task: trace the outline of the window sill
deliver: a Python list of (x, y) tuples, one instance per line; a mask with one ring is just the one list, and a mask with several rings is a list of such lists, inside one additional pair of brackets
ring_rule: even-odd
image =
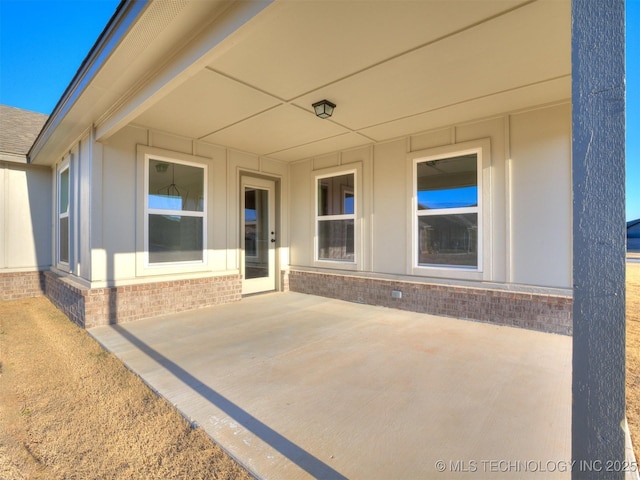
[(315, 267), (331, 269), (346, 270), (351, 271), (355, 271), (359, 270), (357, 262), (350, 261), (330, 260), (316, 260), (312, 263)]
[(466, 280), (484, 280), (484, 272), (476, 268), (459, 266), (414, 266), (411, 270), (411, 274), (416, 276), (438, 278)]

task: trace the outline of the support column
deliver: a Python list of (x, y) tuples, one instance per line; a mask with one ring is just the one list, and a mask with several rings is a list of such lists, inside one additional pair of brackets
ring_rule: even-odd
[(623, 479), (624, 473), (621, 468), (606, 469), (608, 462), (618, 462), (621, 466), (624, 460), (625, 378), (625, 82), (625, 0), (572, 0), (572, 30), (573, 174), (573, 269), (574, 299), (573, 310), (572, 458), (575, 462), (572, 479)]

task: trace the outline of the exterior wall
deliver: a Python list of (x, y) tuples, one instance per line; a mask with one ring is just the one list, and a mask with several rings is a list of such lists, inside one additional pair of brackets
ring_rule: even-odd
[[(66, 161), (70, 166), (70, 260), (68, 264), (56, 262), (53, 271), (46, 275), (46, 295), (76, 323), (85, 327), (126, 321), (240, 300), (241, 294), (239, 235), (240, 194), (239, 185), (241, 173), (273, 178), (278, 184), (278, 208), (284, 210), (288, 202), (287, 165), (282, 163), (188, 139), (130, 126), (122, 130), (103, 145), (93, 141), (93, 132), (88, 132), (55, 167)], [(195, 266), (187, 264), (159, 269), (144, 266), (144, 161), (140, 154), (146, 150), (177, 159), (186, 156), (207, 166), (207, 234), (206, 263)], [(277, 219), (280, 245), (278, 255), (280, 264), (285, 270), (288, 265), (288, 217), (280, 214)], [(282, 279), (279, 275), (277, 288), (282, 288)], [(54, 205), (57, 194), (54, 180)]]
[(229, 275), (183, 280), (156, 282), (118, 287), (96, 288), (88, 288), (76, 283), (72, 279), (59, 276), (52, 272), (45, 272), (46, 296), (75, 323), (84, 328), (130, 321), (237, 301), (241, 300), (241, 279), (239, 275)]
[(515, 283), (569, 288), (572, 284), (572, 261), (571, 238), (572, 224), (571, 205), (572, 201), (571, 186), (571, 111), (568, 105), (561, 108), (538, 110), (511, 116), (511, 188), (511, 280)]
[[(343, 157), (359, 158), (363, 165), (364, 188), (364, 205), (361, 212), (363, 245), (360, 254), (366, 259), (359, 270), (387, 274), (407, 275), (411, 273), (408, 263), (412, 241), (409, 223), (411, 214), (407, 200), (411, 195), (412, 187), (407, 175), (407, 153), (483, 139), (490, 139), (489, 182), (485, 185), (484, 214), (486, 224), (483, 281), (571, 289), (570, 134), (570, 104), (556, 106), (479, 121), (404, 138), (396, 141), (321, 158), (313, 158), (294, 163), (291, 167), (292, 203), (291, 219), (298, 227), (291, 237), (291, 266), (323, 268), (313, 261), (314, 210), (312, 189), (314, 174), (329, 166), (347, 165)], [(437, 272), (440, 278), (464, 278), (459, 271)]]
[[(239, 233), (240, 201), (239, 184), (242, 173), (272, 178), (280, 183), (278, 203), (280, 211), (286, 211), (288, 204), (288, 166), (283, 163), (189, 139), (131, 126), (114, 135), (102, 149), (100, 197), (96, 198), (94, 189), (94, 201), (102, 205), (100, 218), (94, 215), (92, 219), (102, 233), (101, 242), (92, 244), (94, 259), (90, 281), (96, 284), (122, 285), (206, 275), (238, 274), (240, 269)], [(139, 148), (148, 148), (170, 157), (174, 155), (187, 155), (208, 167), (207, 236), (207, 264), (192, 271), (188, 265), (172, 273), (153, 276), (153, 272), (143, 271), (140, 265), (140, 256), (144, 250), (143, 237), (143, 170), (138, 152)], [(280, 263), (285, 269), (288, 263), (288, 216), (282, 215), (277, 219)]]
[[(49, 247), (51, 251), (52, 264), (56, 270), (74, 275), (88, 280), (91, 273), (91, 266), (90, 243), (92, 236), (92, 229), (91, 206), (95, 196), (91, 179), (93, 167), (92, 150), (93, 145), (90, 133), (86, 133), (77, 143), (71, 147), (66, 155), (55, 162), (50, 182), (53, 193), (49, 202), (52, 218), (52, 241)], [(69, 262), (60, 263), (57, 241), (59, 237), (58, 206), (58, 173), (64, 164), (69, 166)]]
[(50, 169), (23, 164), (0, 162), (0, 300), (5, 300), (42, 295), (43, 291), (43, 278), (41, 272), (51, 266), (51, 213), (50, 209), (51, 187), (51, 174)]
[[(290, 289), (298, 292), (325, 296), (343, 300), (442, 316), (474, 320), (537, 330), (551, 333), (572, 334), (572, 300), (570, 296), (518, 292), (404, 281), (300, 271), (289, 272), (289, 281)], [(402, 293), (401, 299), (392, 297), (393, 291)]]
[(42, 296), (45, 290), (44, 277), (44, 271), (24, 271), (22, 272), (0, 273), (0, 301), (13, 300), (31, 297)]
[[(451, 301), (460, 303), (466, 310), (456, 310), (455, 316), (522, 326), (560, 333), (570, 333), (571, 261), (571, 184), (570, 180), (571, 112), (570, 103), (565, 103), (466, 123), (399, 139), (395, 141), (317, 158), (302, 160), (291, 164), (291, 222), (298, 227), (291, 234), (291, 270), (289, 274), (289, 289), (297, 291), (311, 291), (341, 298), (344, 294), (331, 287), (331, 282), (311, 280), (313, 272), (331, 274), (335, 282), (348, 290), (359, 289), (358, 273), (374, 284), (358, 301), (447, 315), (451, 314), (452, 308), (428, 308), (416, 298), (430, 298), (437, 290), (434, 285), (442, 285)], [(413, 236), (412, 225), (412, 155), (485, 141), (490, 145), (490, 158), (482, 160), (483, 267), (479, 272), (449, 268), (426, 269), (416, 275), (412, 263)], [(357, 227), (361, 241), (356, 243), (356, 254), (362, 258), (355, 266), (314, 261), (315, 205), (313, 186), (315, 176), (327, 168), (346, 168), (354, 160), (362, 166), (362, 200)], [(390, 299), (394, 281), (407, 282), (407, 289), (414, 292), (420, 283), (420, 296), (401, 302)], [(505, 293), (492, 294), (492, 308), (478, 308), (476, 293), (469, 287)], [(517, 313), (507, 304), (515, 292), (524, 292), (524, 299), (516, 299), (520, 309)], [(377, 285), (372, 279), (376, 278), (387, 281)]]
[[(315, 277), (313, 273), (329, 274), (348, 291), (360, 292), (351, 300), (570, 334), (570, 290), (571, 286), (569, 182), (570, 104), (561, 104), (448, 127), (388, 142), (286, 164), (194, 140), (131, 126), (124, 128), (104, 145), (96, 144), (89, 132), (69, 154), (72, 187), (71, 260), (67, 271), (58, 264), (56, 272), (70, 277), (48, 282), (47, 292), (74, 317), (76, 308), (83, 312), (78, 324), (93, 325), (139, 318), (127, 310), (133, 296), (135, 308), (150, 313), (143, 307), (160, 285), (186, 281), (188, 286), (181, 290), (181, 300), (194, 307), (208, 305), (217, 298), (201, 301), (196, 282), (230, 277), (239, 278), (241, 270), (240, 231), (240, 177), (243, 173), (272, 178), (278, 182), (278, 248), (279, 270), (277, 289), (341, 296), (325, 277)], [(443, 268), (416, 275), (412, 265), (413, 234), (411, 228), (413, 212), (410, 201), (412, 193), (412, 155), (481, 141), (490, 146), (482, 165), (483, 267), (477, 272)], [(141, 261), (144, 250), (144, 154), (148, 150), (168, 157), (184, 155), (207, 166), (207, 262), (196, 267), (185, 265), (164, 271), (145, 268)], [(315, 214), (315, 175), (344, 170), (357, 172), (356, 263), (322, 263), (314, 258)], [(409, 291), (401, 303), (391, 299), (391, 290)], [(236, 299), (216, 290), (212, 294), (228, 302)], [(490, 293), (485, 305), (475, 289)], [(121, 298), (124, 303), (113, 304), (115, 298)], [(172, 311), (170, 305), (157, 313)], [(364, 291), (359, 286), (366, 276)]]

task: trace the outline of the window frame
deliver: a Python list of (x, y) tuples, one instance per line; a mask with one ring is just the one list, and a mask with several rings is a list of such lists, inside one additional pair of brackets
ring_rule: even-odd
[[(136, 236), (136, 276), (140, 277), (160, 275), (177, 275), (189, 273), (207, 272), (211, 270), (211, 256), (209, 251), (210, 235), (208, 223), (208, 218), (211, 205), (209, 169), (210, 159), (143, 145), (137, 145), (137, 181)], [(180, 164), (203, 169), (203, 212), (195, 212), (182, 210), (178, 211), (159, 209), (149, 209), (148, 205), (149, 185), (149, 160)], [(202, 231), (202, 260), (171, 262), (149, 263), (149, 212), (153, 213), (174, 214), (182, 216), (194, 216), (203, 218)]]
[[(407, 245), (409, 249), (408, 262), (409, 270), (413, 275), (474, 280), (483, 280), (489, 274), (487, 245), (490, 241), (489, 236), (490, 231), (488, 214), (489, 202), (488, 193), (490, 186), (490, 143), (489, 138), (409, 153), (408, 159), (410, 186), (410, 206), (409, 210), (411, 230)], [(418, 210), (418, 179), (417, 164), (435, 160), (443, 160), (476, 153), (477, 206), (471, 207), (450, 208), (427, 210)], [(464, 214), (474, 212), (477, 216), (477, 265), (473, 266), (438, 264), (419, 264), (418, 248), (420, 241), (419, 217)]]
[[(151, 268), (190, 265), (199, 265), (206, 264), (206, 253), (207, 247), (206, 243), (207, 235), (206, 221), (207, 215), (207, 165), (158, 155), (146, 154), (144, 165), (145, 170), (144, 191), (144, 242), (145, 268)], [(153, 208), (149, 207), (149, 164), (151, 160), (166, 162), (170, 164), (185, 165), (191, 167), (203, 169), (203, 206), (202, 211), (166, 209)], [(203, 223), (202, 232), (202, 260), (197, 260), (151, 263), (149, 259), (149, 215), (167, 215), (183, 217), (187, 217), (202, 218)]]
[[(59, 268), (70, 269), (71, 245), (71, 218), (70, 214), (71, 206), (71, 177), (70, 158), (66, 157), (60, 164), (56, 173), (56, 200), (55, 204), (56, 212), (56, 262)], [(65, 217), (67, 220), (67, 260), (62, 260), (61, 247), (61, 222)], [(66, 212), (61, 212), (62, 190), (62, 176), (66, 171), (68, 175), (67, 190), (67, 207)]]
[[(354, 166), (350, 167), (348, 166), (337, 169), (333, 168), (321, 173), (319, 172), (314, 175), (314, 202), (313, 206), (314, 210), (314, 252), (313, 257), (316, 264), (320, 266), (330, 266), (334, 268), (342, 268), (353, 269), (357, 268), (359, 260), (359, 251), (358, 244), (359, 240), (358, 229), (358, 210), (359, 206), (358, 195), (359, 190), (358, 185), (359, 175), (358, 168)], [(321, 221), (353, 220), (354, 231), (353, 234), (353, 260), (328, 259), (319, 257), (320, 234), (319, 227)], [(320, 198), (319, 183), (320, 179), (336, 177), (354, 174), (353, 187), (348, 189), (352, 195), (354, 205), (352, 214), (324, 215), (319, 215), (319, 202)], [(342, 186), (340, 193), (340, 198), (344, 199), (348, 190)]]

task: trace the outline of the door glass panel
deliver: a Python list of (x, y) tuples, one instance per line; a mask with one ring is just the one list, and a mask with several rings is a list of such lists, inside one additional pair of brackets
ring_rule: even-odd
[(244, 221), (245, 233), (245, 247), (244, 251), (245, 259), (245, 279), (269, 277), (269, 251), (268, 198), (268, 191), (249, 187), (245, 187), (244, 195), (245, 203)]

